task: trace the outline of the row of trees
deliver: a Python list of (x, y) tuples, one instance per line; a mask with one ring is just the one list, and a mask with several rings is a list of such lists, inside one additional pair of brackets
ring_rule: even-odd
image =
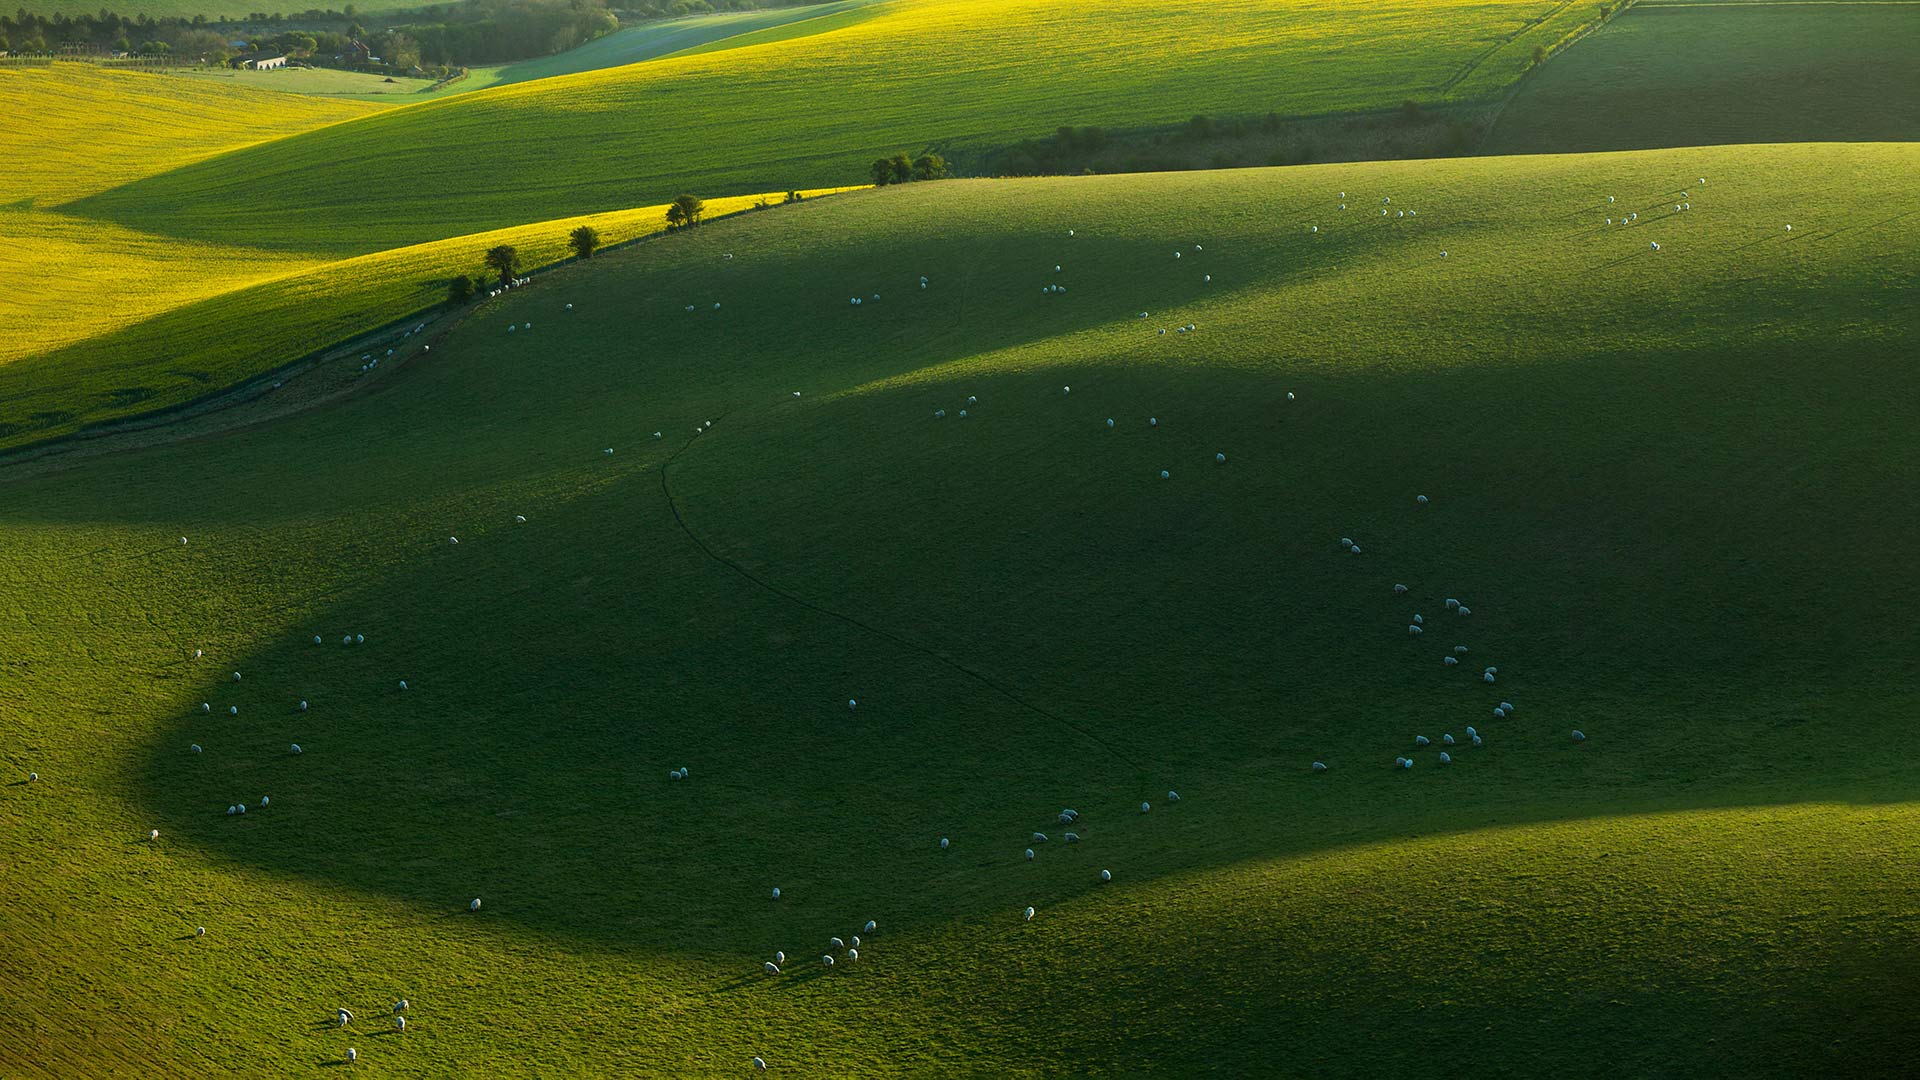
[(876, 159), (870, 166), (870, 176), (876, 187), (912, 182), (945, 179), (948, 174), (947, 164), (941, 155), (929, 153), (913, 159), (903, 152), (893, 156)]
[[(483, 257), (484, 264), (503, 287), (510, 285), (519, 272), (521, 264), (518, 250), (513, 245), (498, 245), (488, 250)], [(665, 212), (669, 229), (698, 226), (706, 208), (703, 200), (690, 194), (684, 194), (677, 197)], [(601, 245), (601, 236), (592, 226), (580, 225), (568, 234), (568, 245), (578, 259), (589, 259)], [(455, 305), (467, 303), (486, 282), (486, 274), (470, 276), (463, 274), (453, 278), (449, 285), (448, 300)], [(797, 193), (789, 192), (788, 201), (800, 201)]]

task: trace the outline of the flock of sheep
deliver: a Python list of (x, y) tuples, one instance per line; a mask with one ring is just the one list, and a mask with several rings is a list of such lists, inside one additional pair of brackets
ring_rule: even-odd
[[(819, 957), (822, 965), (829, 968), (859, 961), (863, 938), (858, 934), (828, 939), (828, 950)], [(1463, 726), (1464, 741), (1448, 731), (1440, 734), (1437, 761), (1443, 766), (1454, 762), (1453, 754), (1463, 746), (1477, 748), (1484, 745), (1484, 737), (1474, 725)], [(1446, 668), (1458, 668), (1470, 647), (1458, 643), (1439, 658)], [(787, 955), (782, 949), (760, 965), (766, 975), (780, 975), (787, 963)], [(1406, 634), (1416, 642), (1422, 638), (1428, 625), (1422, 613), (1411, 613)], [(405, 1031), (410, 1002), (403, 997), (392, 1007), (395, 1031)], [(1472, 610), (1455, 598), (1448, 597), (1443, 600), (1444, 610), (1458, 619), (1470, 618)], [(1025, 860), (1036, 859), (1035, 846), (1052, 842), (1047, 834), (1034, 831), (1022, 853)], [(1515, 715), (1515, 705), (1502, 699), (1490, 709), (1496, 721)], [(1061, 826), (1078, 826), (1082, 814), (1068, 807), (1056, 816)], [(1363, 547), (1351, 537), (1341, 537), (1340, 548), (1355, 556), (1363, 554)], [(366, 644), (365, 634), (343, 634), (340, 645), (351, 648)], [(691, 770), (685, 765), (668, 771), (668, 780), (678, 782), (690, 780)], [(1489, 664), (1480, 671), (1480, 680), (1489, 686), (1497, 682), (1498, 668)], [(354, 1023), (352, 1011), (342, 1008), (335, 1014), (338, 1027), (345, 1028)], [(969, 409), (978, 408), (978, 395), (969, 395), (958, 412), (959, 418), (969, 417)], [(1041, 288), (1044, 295), (1060, 295), (1068, 290), (1062, 282), (1050, 282)], [(1394, 758), (1394, 769), (1405, 770), (1413, 768), (1414, 758), (1404, 753)], [(1416, 750), (1430, 749), (1435, 743), (1426, 735), (1415, 735), (1412, 741)], [(249, 804), (241, 802), (228, 805), (225, 813), (234, 817), (248, 812)], [(1205, 251), (1201, 245), (1193, 244), (1190, 250), (1177, 250), (1172, 253), (1175, 260)], [(1411, 592), (1405, 584), (1394, 584), (1391, 591), (1396, 598), (1406, 598)], [(1689, 195), (1684, 192), (1674, 209), (1681, 213), (1691, 209)], [(870, 937), (878, 928), (877, 920), (867, 919), (860, 932)], [(1071, 845), (1081, 840), (1078, 831), (1063, 831), (1063, 841)], [(1197, 324), (1186, 322), (1172, 329), (1177, 333), (1195, 333)], [(1037, 909), (1030, 904), (1021, 910), (1022, 921), (1032, 921)], [(1314, 760), (1309, 769), (1316, 774), (1328, 771), (1326, 761)], [(1113, 881), (1112, 871), (1101, 868), (1096, 878), (1101, 884)], [(1428, 496), (1421, 494), (1414, 497), (1416, 507), (1423, 510), (1431, 504)], [(509, 325), (508, 333), (532, 329), (531, 321)], [(363, 357), (362, 371), (371, 370), (379, 361), (370, 355)], [(941, 836), (938, 841), (940, 851), (951, 850), (951, 837)], [(473, 897), (467, 906), (469, 912), (479, 912), (482, 900)], [(210, 715), (214, 709), (212, 702), (202, 702), (198, 712)], [(264, 810), (271, 805), (269, 797), (262, 795), (255, 807)], [(765, 1059), (756, 1056), (751, 1061), (756, 1069), (767, 1069)], [(1144, 423), (1151, 429), (1160, 425), (1158, 416), (1149, 416)], [(1215, 464), (1226, 464), (1227, 456), (1224, 451), (1214, 453)], [(850, 299), (851, 306), (860, 307), (868, 298), (856, 295)], [(358, 1059), (357, 1049), (347, 1049), (345, 1058), (351, 1063)], [(157, 842), (161, 833), (156, 827), (147, 834), (149, 842)], [(776, 886), (770, 891), (772, 901), (779, 901), (784, 893)], [(1382, 216), (1390, 212), (1391, 198), (1382, 198)], [(300, 700), (294, 710), (300, 713), (308, 712), (308, 701)], [(1622, 225), (1636, 222), (1637, 213), (1618, 219)], [(944, 408), (933, 410), (934, 419), (944, 419), (948, 413)], [(1167, 791), (1166, 802), (1178, 803), (1179, 793)], [(1340, 210), (1347, 210), (1347, 192), (1340, 192)], [(1585, 741), (1586, 735), (1577, 729), (1571, 733), (1574, 741)], [(918, 281), (920, 289), (930, 288), (930, 280), (923, 275)], [(304, 752), (300, 744), (292, 743), (290, 752), (296, 756)], [(1152, 804), (1143, 800), (1139, 807), (1141, 813), (1151, 812)], [(1403, 218), (1417, 214), (1414, 210), (1391, 211)], [(710, 420), (695, 428), (696, 435), (712, 426)], [(239, 715), (237, 703), (226, 708), (229, 715)], [(511, 286), (522, 286), (530, 279), (517, 277)], [(424, 324), (407, 331), (406, 338), (423, 330)], [(195, 742), (190, 751), (200, 755), (205, 749)], [(243, 681), (240, 671), (231, 673), (234, 684)], [(857, 699), (847, 700), (849, 711), (858, 709)], [(1115, 418), (1105, 418), (1105, 428), (1115, 428)], [(1170, 469), (1158, 472), (1163, 481), (1171, 478)], [(1061, 387), (1062, 397), (1071, 396), (1071, 386)], [(206, 927), (197, 927), (195, 937), (205, 937)], [(1064, 273), (1061, 263), (1051, 268), (1056, 275)], [(321, 645), (324, 637), (315, 634), (312, 644)], [(1211, 283), (1211, 274), (1201, 275), (1202, 284)], [(515, 524), (525, 523), (525, 515), (515, 515)], [(409, 687), (404, 678), (397, 683), (402, 691)], [(1289, 403), (1297, 399), (1291, 391), (1284, 396)], [(499, 296), (505, 287), (491, 291), (488, 296)], [(194, 660), (203, 657), (202, 650), (193, 651)], [(1138, 319), (1148, 319), (1149, 313), (1141, 310)], [(1168, 334), (1168, 328), (1157, 328), (1158, 335)], [(697, 305), (687, 305), (687, 312), (697, 311)], [(29, 781), (38, 781), (38, 773), (29, 775)], [(878, 301), (881, 294), (873, 293), (870, 300)], [(458, 544), (458, 538), (449, 537), (450, 544)], [(1310, 231), (1317, 234), (1320, 228), (1315, 224)], [(570, 312), (574, 306), (570, 303), (563, 309)], [(715, 302), (710, 309), (717, 310), (721, 305)], [(604, 453), (611, 455), (614, 449), (607, 447)], [(1610, 226), (1616, 219), (1607, 217)]]

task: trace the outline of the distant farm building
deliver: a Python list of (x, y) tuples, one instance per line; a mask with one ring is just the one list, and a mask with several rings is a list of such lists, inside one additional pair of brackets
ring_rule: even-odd
[(242, 55), (233, 60), (234, 66), (244, 69), (255, 70), (268, 70), (284, 68), (287, 57), (283, 54), (267, 53)]

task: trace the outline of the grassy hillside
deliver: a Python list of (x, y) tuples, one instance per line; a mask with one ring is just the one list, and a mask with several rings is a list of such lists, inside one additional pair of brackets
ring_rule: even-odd
[(1920, 80), (1914, 77), (1915, 58), (1920, 56), (1920, 5), (1872, 3), (1667, 3), (1643, 0), (1530, 78), (1502, 114), (1487, 148), (1494, 153), (1530, 153), (1758, 142), (1905, 140), (1920, 138)]
[(286, 68), (270, 70), (239, 70), (227, 68), (182, 69), (177, 74), (184, 77), (212, 80), (255, 89), (321, 96), (344, 97), (361, 97), (398, 104), (410, 103), (434, 84), (433, 80), (383, 76), (375, 73), (347, 71), (324, 68)]
[[(353, 399), (284, 422), (43, 473), (0, 472), (0, 760), (29, 782), (1, 786), (0, 1041), (25, 1076), (131, 1071), (284, 1074), (343, 1061), (392, 1075), (737, 1074), (755, 1053), (789, 1074), (1897, 1075), (1920, 1048), (1910, 1027), (1920, 772), (1898, 749), (1919, 699), (1903, 624), (1920, 597), (1915, 311), (1903, 292), (1920, 258), (1897, 225), (1920, 212), (1914, 147), (1836, 144), (930, 185), (826, 199), (618, 252), (509, 295)], [(1412, 738), (1483, 733), (1447, 767)], [(817, 957), (874, 918), (858, 962)], [(405, 1034), (381, 1034), (396, 997), (415, 1003)], [(1053, 816), (1071, 805), (1085, 814), (1070, 846)]]
[(381, 105), (266, 94), (206, 80), (104, 69), (92, 65), (63, 63), (41, 68), (0, 68), (0, 114), (33, 121), (0, 125), (0, 158), (9, 164), (0, 174), (0, 203), (11, 209), (54, 206), (242, 147), (379, 111)]
[[(1598, 13), (1544, 0), (1460, 0), (1410, 9), (1339, 0), (1290, 5), (1234, 0), (1194, 7), (1139, 0), (1089, 7), (1033, 0), (902, 0), (875, 8), (871, 18), (821, 34), (480, 91), (185, 169), (86, 199), (75, 211), (173, 235), (345, 253), (660, 200), (687, 188), (722, 194), (855, 182), (875, 154), (932, 145), (965, 154), (1050, 132), (1056, 124), (1153, 125), (1209, 114), (1315, 113), (1395, 106), (1411, 96), (1432, 103), (1488, 97), (1507, 87), (1526, 66), (1535, 43), (1550, 43)], [(1061, 49), (1060, 42), (1092, 42), (1101, 47)]]
[[(0, 367), (0, 449), (42, 440), (103, 422), (179, 405), (294, 361), (316, 350), (440, 305), (453, 275), (483, 273), (483, 253), (500, 243), (515, 246), (529, 272), (569, 257), (568, 236), (579, 224), (595, 227), (605, 244), (616, 244), (663, 229), (664, 204), (520, 226), (346, 259), (253, 258), (250, 252), (160, 245), (140, 266), (139, 292), (113, 275), (143, 255), (140, 245), (111, 235), (64, 241), (43, 236), (29, 251), (50, 262), (67, 253), (86, 271), (71, 277), (31, 281), (23, 303), (31, 345)], [(712, 200), (707, 213), (716, 217), (748, 209), (763, 198), (778, 203), (782, 193)], [(119, 245), (110, 264), (89, 261), (103, 242)], [(37, 317), (66, 311), (68, 320), (40, 326)], [(36, 215), (36, 220), (73, 221), (58, 215)], [(806, 192), (809, 197), (835, 193), (827, 189)]]
[(882, 0), (836, 0), (826, 3), (743, 12), (718, 12), (636, 25), (559, 54), (504, 65), (471, 69), (469, 78), (447, 85), (429, 96), (451, 96), (485, 88), (627, 65), (686, 51), (716, 51), (762, 40), (762, 35), (801, 36), (861, 19), (863, 10)]

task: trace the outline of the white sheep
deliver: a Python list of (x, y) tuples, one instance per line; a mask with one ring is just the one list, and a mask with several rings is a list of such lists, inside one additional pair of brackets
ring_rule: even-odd
[(410, 1006), (408, 999), (403, 998), (396, 1001), (392, 1011), (397, 1014), (407, 1011)]
[(829, 954), (822, 954), (822, 961), (824, 965), (830, 967), (835, 964), (835, 960), (833, 956)]
[(1571, 732), (1572, 739), (1577, 742), (1586, 740), (1586, 737), (1581, 730), (1576, 729)]
[(1408, 627), (1408, 632), (1410, 636), (1420, 636), (1423, 632), (1423, 628), (1417, 624), (1410, 624)]
[(1416, 746), (1423, 747), (1430, 745), (1430, 739), (1423, 735), (1417, 735), (1414, 739)]
[(1160, 478), (1164, 480), (1170, 479), (1170, 473), (1163, 469), (1160, 473)]
[(202, 753), (203, 751), (201, 745), (196, 743), (191, 745), (191, 751), (196, 754)]
[(877, 920), (869, 920), (864, 924), (863, 933), (874, 933), (877, 929)]
[(1450, 764), (1452, 760), (1450, 754), (1444, 751), (1440, 753), (1438, 760), (1442, 764)]
[(201, 709), (204, 714), (211, 714), (211, 708), (210, 703), (202, 702)]
[(400, 691), (407, 691), (409, 688), (406, 680), (403, 679), (399, 681), (398, 687)]
[(299, 712), (305, 712), (309, 710), (309, 703), (304, 699), (299, 702), (297, 707)]
[(1216, 454), (1216, 463), (1225, 463), (1226, 459), (1226, 455), (1222, 452)]
[(1039, 832), (1034, 832), (1030, 842), (1035, 843), (1042, 843), (1047, 842), (1048, 838), (1046, 834)]
[(1471, 745), (1475, 747), (1480, 747), (1482, 744), (1482, 737), (1476, 734), (1471, 737)]
[(777, 950), (775, 954), (775, 958), (774, 962), (777, 964), (783, 964), (787, 961), (784, 952)]
[(1507, 715), (1504, 709), (1497, 707), (1492, 710), (1493, 716), (1497, 719), (1504, 719)]
[(1066, 843), (1071, 844), (1078, 843), (1080, 838), (1076, 832), (1066, 832), (1063, 838)]
[(855, 948), (849, 948), (847, 952), (847, 956), (850, 962), (857, 962), (859, 958), (859, 955), (857, 947)]
[(1143, 801), (1140, 805), (1140, 809), (1142, 813), (1146, 813), (1150, 811), (1151, 807), (1149, 802)]
[(773, 975), (778, 975), (780, 971), (779, 967), (774, 963), (770, 961), (763, 964), (763, 970), (766, 974)]
[(1416, 613), (1413, 617), (1413, 622), (1418, 625), (1424, 625), (1424, 620), (1422, 615)]
[(317, 645), (322, 644), (322, 639), (320, 635), (314, 635), (312, 640), (313, 644)]
[(235, 706), (229, 706), (229, 714), (237, 716), (238, 710), (237, 705)]
[(1445, 607), (1450, 611), (1457, 611), (1460, 605), (1459, 600), (1452, 598), (1445, 599)]
[(1404, 596), (1408, 591), (1408, 587), (1403, 584), (1395, 584), (1393, 587), (1393, 591), (1396, 596)]
[(1174, 803), (1180, 801), (1180, 797), (1177, 791), (1169, 790), (1167, 794), (1167, 801), (1170, 803)]
[(481, 907), (481, 901), (478, 897), (471, 899), (469, 906), (469, 911), (478, 911)]
[(1316, 772), (1323, 772), (1327, 771), (1327, 765), (1321, 761), (1315, 761), (1311, 763), (1311, 771)]
[(291, 753), (295, 755), (299, 755), (303, 752), (300, 744), (296, 743), (291, 744)]
[(232, 681), (237, 683), (243, 680), (240, 672), (236, 671), (232, 673)]
[(457, 536), (450, 536), (449, 541), (450, 545), (458, 545), (459, 541)]
[(1515, 712), (1514, 706), (1511, 703), (1503, 701), (1500, 706), (1509, 716)]
[(1656, 251), (1660, 251), (1660, 245), (1656, 242), (1650, 242), (1650, 246), (1651, 250)]
[(1035, 910), (1033, 906), (1027, 906), (1024, 911), (1024, 921), (1030, 921), (1034, 918)]
[(1401, 760), (1401, 769), (1411, 769), (1414, 764), (1413, 760), (1410, 758), (1406, 758)]
[(1423, 494), (1416, 496), (1416, 503), (1423, 506), (1429, 504), (1429, 498)]
[(759, 1071), (766, 1071), (768, 1067), (766, 1061), (757, 1055), (751, 1058), (752, 1065)]
[(1107, 418), (1105, 422), (1107, 427), (1110, 429), (1115, 426), (1115, 420), (1112, 418)]
[(1024, 854), (1026, 860), (1030, 861), (1035, 858), (1035, 852), (1031, 847), (1025, 849)]
[(270, 801), (269, 797), (262, 795), (259, 805), (263, 808), (267, 807), (269, 805)]
[(203, 925), (196, 928), (196, 937), (204, 937), (206, 933), (206, 929)]
[(1070, 394), (1071, 390), (1070, 385), (1063, 385), (1062, 390), (1063, 396)]
[(782, 896), (780, 887), (775, 887), (771, 889), (771, 899), (777, 900)]
[(1454, 666), (1458, 664), (1457, 658), (1450, 656), (1443, 656), (1443, 664), (1446, 666)]
[(1483, 673), (1483, 682), (1490, 684), (1495, 683), (1496, 679), (1494, 673), (1489, 671)]
[(939, 844), (940, 850), (948, 850), (950, 846), (950, 839), (944, 836), (940, 838)]
[(1157, 417), (1149, 417), (1149, 427), (1157, 427)]
[(1442, 741), (1443, 745), (1450, 746), (1455, 745), (1455, 738), (1449, 733), (1443, 733)]
[(357, 1061), (357, 1049), (349, 1047), (346, 1053), (346, 1059), (350, 1065)]
[(1463, 645), (1456, 645), (1453, 651), (1457, 654), (1463, 655), (1469, 652), (1468, 646)]
[(1471, 615), (1471, 609), (1464, 605), (1461, 605), (1455, 609), (1459, 615), (1464, 617)]
[(1110, 870), (1102, 869), (1100, 873), (1100, 880), (1104, 883), (1109, 882), (1113, 879)]

